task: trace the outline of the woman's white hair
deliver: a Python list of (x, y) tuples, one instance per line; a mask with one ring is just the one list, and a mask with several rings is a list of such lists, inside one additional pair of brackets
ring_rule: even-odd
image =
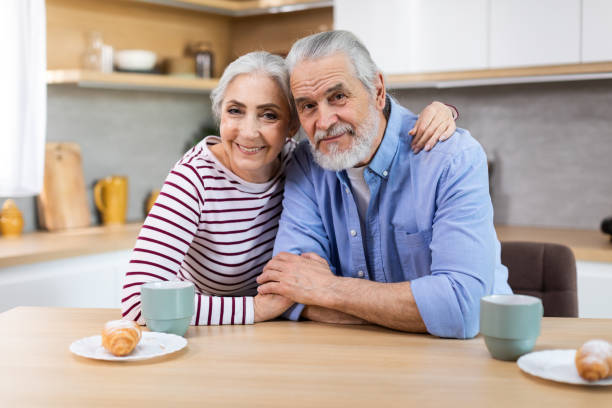
[(219, 81), (219, 83), (211, 93), (212, 111), (217, 121), (220, 121), (222, 104), (228, 86), (232, 81), (236, 77), (243, 74), (262, 74), (266, 75), (275, 81), (279, 86), (285, 96), (289, 107), (290, 119), (289, 123), (291, 128), (295, 127), (298, 123), (298, 119), (289, 85), (289, 74), (284, 59), (278, 55), (274, 55), (264, 51), (249, 52), (235, 60), (227, 66)]
[(322, 32), (298, 40), (292, 47), (286, 59), (287, 66), (290, 74), (296, 65), (296, 64), (304, 60), (317, 59), (333, 55), (337, 53), (344, 53), (349, 59), (354, 70), (354, 74), (372, 94), (375, 90), (375, 79), (379, 70), (372, 59), (368, 50), (358, 38), (352, 32), (341, 30)]

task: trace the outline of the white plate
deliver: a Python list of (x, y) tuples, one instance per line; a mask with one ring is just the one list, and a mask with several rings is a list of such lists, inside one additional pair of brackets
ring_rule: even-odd
[(553, 381), (574, 384), (597, 386), (612, 385), (612, 378), (591, 382), (587, 381), (580, 377), (575, 366), (575, 361), (574, 361), (576, 350), (570, 349), (568, 350), (549, 350), (529, 353), (519, 358), (517, 362), (520, 369), (532, 375)]
[(181, 336), (170, 334), (155, 332), (142, 332), (142, 337), (139, 343), (129, 355), (121, 357), (115, 356), (106, 350), (102, 345), (101, 336), (99, 335), (83, 338), (73, 342), (70, 346), (70, 351), (75, 354), (83, 357), (102, 360), (117, 361), (129, 361), (144, 360), (172, 353), (184, 348), (187, 344), (187, 340)]

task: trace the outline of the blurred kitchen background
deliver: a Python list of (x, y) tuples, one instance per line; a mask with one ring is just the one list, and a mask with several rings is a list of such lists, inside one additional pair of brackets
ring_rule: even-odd
[[(416, 113), (436, 99), (456, 106), (461, 114), (457, 126), (468, 129), (483, 146), (491, 164), (491, 189), (497, 226), (560, 228), (593, 233), (597, 256), (578, 257), (583, 264), (600, 262), (608, 283), (612, 283), (612, 251), (597, 233), (602, 220), (612, 214), (612, 1), (605, 0), (103, 0), (46, 0), (46, 142), (73, 142), (79, 146), (91, 227), (101, 224), (92, 193), (96, 182), (110, 175), (123, 175), (128, 179), (127, 223), (141, 223), (146, 214), (145, 204), (152, 191), (160, 188), (169, 170), (188, 147), (215, 130), (208, 97), (225, 65), (243, 53), (262, 49), (285, 56), (296, 38), (334, 28), (351, 30), (362, 39), (385, 74), (390, 94)], [(25, 234), (41, 229), (36, 197), (3, 196), (0, 203), (12, 197), (23, 214)], [(154, 57), (151, 67), (134, 65), (124, 50), (144, 50)], [(591, 280), (591, 289), (602, 287), (599, 280)], [(129, 252), (132, 240), (122, 249)]]
[[(331, 1), (291, 2), (303, 4), (290, 13), (271, 7), (254, 16), (236, 17), (197, 10), (220, 11), (189, 1), (46, 0), (48, 70), (55, 71), (81, 69), (89, 34), (96, 31), (114, 50), (147, 48), (157, 53), (158, 67), (165, 59), (182, 56), (188, 43), (202, 40), (210, 43), (214, 62), (213, 75), (217, 77), (231, 60), (248, 51), (262, 49), (285, 54), (295, 39), (314, 32), (333, 29), (335, 19), (364, 39), (384, 71), (386, 62), (394, 73), (441, 71), (436, 64), (449, 71), (537, 65), (579, 64), (594, 59), (585, 57), (589, 41), (597, 41), (602, 52), (598, 59), (611, 61), (612, 7), (609, 1), (585, 0), (559, 0), (517, 1), (497, 0), (373, 1), (351, 0)], [(612, 213), (612, 79), (580, 80), (580, 75), (567, 74), (549, 83), (555, 71), (539, 70), (535, 82), (502, 85), (508, 77), (481, 81), (454, 81), (451, 88), (436, 88), (452, 81), (422, 81), (388, 85), (391, 94), (416, 113), (434, 99), (457, 105), (461, 115), (457, 125), (467, 129), (481, 142), (493, 164), (491, 178), (496, 222), (504, 224), (597, 229), (602, 219)], [(96, 180), (115, 173), (129, 177), (128, 221), (141, 221), (144, 217), (144, 203), (152, 190), (160, 187), (168, 171), (190, 143), (214, 129), (208, 89), (183, 89), (143, 90), (140, 84), (70, 82), (48, 85), (47, 141), (75, 141), (81, 148), (86, 187), (91, 191)], [(35, 198), (23, 198), (16, 200), (24, 215), (26, 231), (38, 229)], [(607, 30), (607, 36), (588, 37), (588, 27), (604, 16), (608, 18), (598, 30)], [(93, 223), (98, 223), (92, 194), (87, 194)], [(496, 14), (505, 13), (507, 20), (495, 27)], [(406, 61), (406, 67), (398, 67), (398, 60)], [(374, 20), (364, 29), (367, 19)]]

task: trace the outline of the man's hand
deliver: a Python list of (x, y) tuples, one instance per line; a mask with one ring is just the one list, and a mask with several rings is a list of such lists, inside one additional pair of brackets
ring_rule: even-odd
[(314, 253), (307, 253), (299, 255), (284, 252), (278, 254), (264, 267), (263, 272), (256, 280), (261, 285), (258, 289), (259, 294), (277, 294), (288, 298), (296, 302), (306, 304), (325, 305), (327, 300), (333, 295), (333, 285), (338, 278), (334, 276), (325, 260)]
[(269, 294), (265, 295), (259, 294), (253, 298), (254, 312), (254, 323), (261, 322), (273, 319), (279, 316), (287, 310), (293, 303), (293, 301), (285, 297), (279, 295)]
[(434, 101), (424, 109), (420, 114), (417, 121), (414, 126), (408, 133), (414, 136), (411, 145), (415, 154), (424, 149), (426, 152), (432, 149), (438, 141), (443, 141), (447, 139), (453, 134), (456, 129), (455, 121), (453, 117), (453, 109), (450, 107), (438, 101)]

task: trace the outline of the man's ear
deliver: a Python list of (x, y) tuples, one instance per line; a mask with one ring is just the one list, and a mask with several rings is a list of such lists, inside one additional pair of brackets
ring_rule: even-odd
[(381, 72), (377, 72), (374, 82), (376, 95), (375, 100), (377, 108), (382, 111), (386, 103), (386, 91), (384, 82), (384, 78)]

